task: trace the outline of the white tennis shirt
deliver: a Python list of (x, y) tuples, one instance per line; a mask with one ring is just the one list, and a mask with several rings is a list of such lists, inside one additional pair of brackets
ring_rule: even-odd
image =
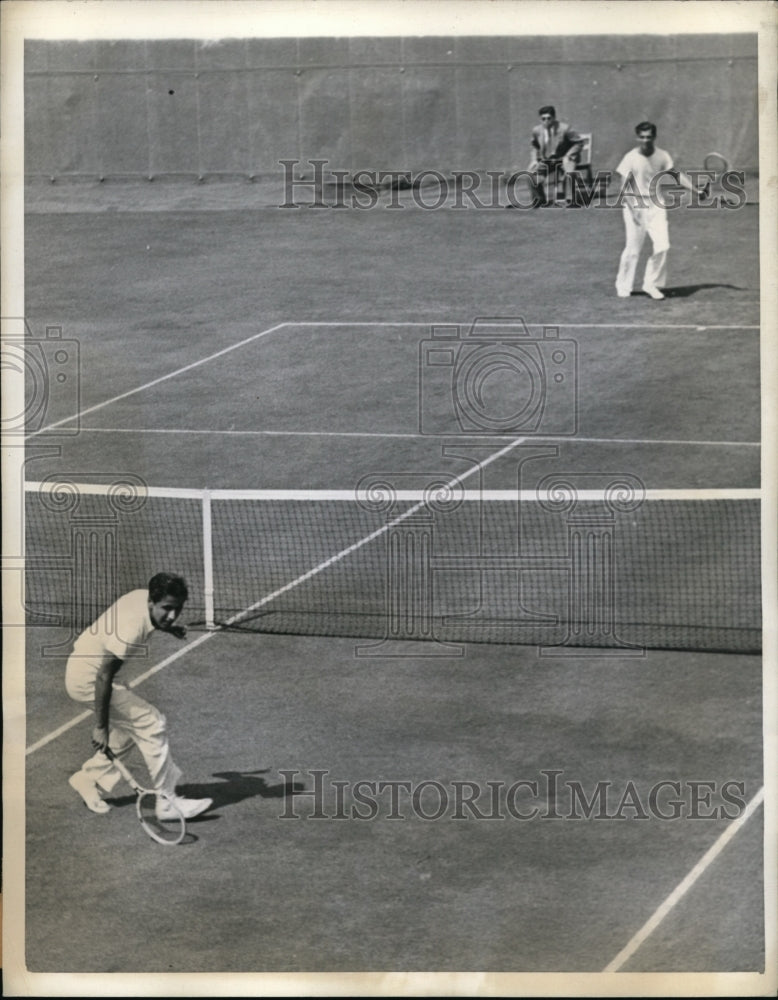
[[(637, 147), (627, 152), (616, 168), (617, 172), (625, 179), (631, 175), (634, 179), (634, 184), (641, 196), (650, 197), (652, 179), (662, 172), (673, 168), (673, 160), (670, 154), (656, 146), (651, 156), (644, 156)], [(629, 196), (625, 194), (624, 201), (629, 201)]]
[(149, 599), (148, 590), (138, 589), (123, 595), (78, 636), (74, 644), (66, 673), (66, 687), (70, 696), (82, 700), (93, 697), (95, 678), (107, 655), (123, 660), (133, 655), (145, 655), (145, 643), (155, 629), (150, 617), (148, 603)]

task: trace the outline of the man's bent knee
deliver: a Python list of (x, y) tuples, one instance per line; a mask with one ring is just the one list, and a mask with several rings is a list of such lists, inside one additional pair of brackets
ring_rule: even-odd
[(162, 738), (166, 736), (167, 730), (167, 720), (165, 715), (153, 706), (148, 705), (143, 713), (135, 717), (132, 721), (134, 729), (148, 738)]

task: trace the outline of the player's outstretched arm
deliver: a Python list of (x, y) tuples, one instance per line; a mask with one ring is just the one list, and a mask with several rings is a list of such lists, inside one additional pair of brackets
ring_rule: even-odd
[(94, 708), (96, 717), (96, 722), (92, 735), (92, 744), (95, 749), (106, 752), (108, 748), (108, 738), (110, 706), (113, 678), (122, 665), (123, 661), (115, 657), (109, 657), (99, 668), (95, 682)]
[(684, 171), (678, 169), (674, 169), (668, 172), (678, 184), (691, 192), (706, 197), (710, 187), (710, 180), (706, 179), (704, 183), (699, 187), (696, 186)]

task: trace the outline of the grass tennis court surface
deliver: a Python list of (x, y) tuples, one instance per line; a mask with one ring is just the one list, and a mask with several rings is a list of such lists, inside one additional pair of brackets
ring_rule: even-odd
[[(752, 205), (738, 212), (676, 212), (671, 219), (671, 283), (677, 293), (660, 304), (640, 295), (617, 300), (612, 283), (623, 239), (620, 213), (611, 209), (471, 212), (266, 210), (28, 214), (26, 227), (28, 319), (40, 336), (47, 325), (58, 324), (81, 348), (81, 433), (63, 441), (61, 460), (37, 464), (32, 474), (106, 467), (119, 459), (154, 485), (235, 488), (348, 488), (376, 466), (416, 468), (438, 461), (440, 442), (419, 433), (419, 382), (431, 374), (420, 361), (419, 346), (434, 325), (458, 324), (464, 332), (477, 317), (524, 317), (535, 340), (546, 325), (559, 325), (559, 336), (576, 344), (578, 357), (576, 440), (559, 440), (562, 463), (634, 473), (650, 487), (751, 487), (759, 485), (759, 382), (757, 214)], [(69, 397), (51, 399), (49, 419), (58, 420), (73, 413)]]
[[(87, 726), (63, 691), (64, 658), (40, 657), (41, 644), (57, 641), (57, 629), (33, 629), (28, 638), (27, 881), (27, 964), (34, 971), (138, 971), (393, 970), (600, 971), (614, 960), (724, 833), (730, 819), (581, 819), (429, 820), (406, 808), (406, 819), (389, 819), (384, 801), (373, 820), (305, 819), (313, 802), (285, 786), (296, 781), (310, 790), (316, 768), (347, 785), (348, 809), (357, 780), (422, 783), (541, 781), (543, 770), (557, 769), (591, 795), (598, 782), (610, 782), (618, 801), (630, 780), (644, 796), (660, 780), (680, 781), (688, 804), (692, 781), (743, 782), (743, 801), (752, 803), (761, 786), (761, 662), (755, 655), (650, 650), (641, 660), (576, 657), (545, 661), (525, 646), (476, 645), (462, 659), (356, 659), (353, 640), (217, 634), (190, 651), (162, 640), (140, 671), (177, 651), (183, 654), (138, 689), (166, 712), (191, 795), (213, 795), (217, 807), (191, 827), (192, 842), (174, 851), (158, 850), (138, 831), (129, 795), (105, 819), (86, 813), (66, 784), (87, 751)], [(419, 346), (433, 324), (469, 324), (477, 317), (524, 317), (534, 334), (551, 324), (578, 346), (577, 433), (536, 439), (559, 450), (544, 471), (631, 473), (654, 490), (759, 487), (759, 322), (757, 210), (672, 214), (669, 299), (616, 299), (613, 281), (624, 234), (619, 212), (607, 210), (516, 212), (339, 212), (186, 209), (145, 211), (140, 193), (133, 211), (27, 213), (27, 315), (36, 333), (54, 324), (81, 344), (80, 433), (59, 439), (60, 453), (29, 462), (28, 477), (136, 473), (154, 487), (349, 489), (370, 473), (439, 471), (450, 426), (419, 434)], [(763, 964), (761, 810), (757, 810), (623, 967), (635, 971), (757, 971)], [(515, 466), (492, 464), (489, 488), (514, 487)], [(53, 399), (50, 420), (68, 421), (70, 399)], [(279, 818), (291, 806), (301, 818)]]
[[(189, 825), (191, 842), (170, 850), (151, 843), (138, 828), (131, 796), (120, 792), (107, 818), (87, 813), (67, 785), (67, 776), (86, 752), (87, 723), (82, 722), (28, 757), (27, 943), (29, 968), (38, 971), (333, 971), (388, 970), (603, 971), (720, 836), (730, 821), (690, 819), (691, 781), (742, 781), (749, 801), (761, 786), (760, 657), (651, 651), (645, 661), (540, 660), (526, 647), (479, 646), (459, 660), (358, 660), (349, 641), (229, 635), (215, 637), (142, 684), (138, 691), (167, 712), (187, 794), (213, 796), (214, 809)], [(761, 811), (710, 864), (660, 928), (625, 964), (625, 971), (751, 971), (762, 967)], [(560, 770), (556, 812), (571, 813), (569, 782), (579, 782), (590, 798), (598, 782), (610, 782), (608, 811), (616, 812), (631, 780), (649, 814), (648, 791), (660, 780), (680, 780), (685, 818), (665, 820), (624, 807), (621, 819), (517, 819), (501, 805), (505, 819), (455, 819), (454, 781), (479, 783), (481, 812), (489, 813), (489, 782), (537, 781), (544, 811), (545, 770)], [(30, 658), (29, 739), (31, 745), (76, 714), (61, 688), (59, 663)], [(357, 781), (408, 782), (412, 792), (399, 791), (393, 820), (389, 791), (373, 795), (379, 813), (371, 820), (333, 818), (370, 810), (353, 798)], [(448, 808), (437, 820), (442, 792), (428, 784), (414, 812), (410, 795), (424, 782), (436, 782), (448, 797)], [(288, 787), (313, 790), (315, 771), (326, 771), (319, 802)], [(515, 797), (516, 810), (529, 814), (535, 800), (526, 792)], [(670, 813), (671, 791), (660, 795), (661, 808)], [(701, 813), (723, 806), (717, 793)], [(338, 807), (336, 782), (348, 783)], [(165, 638), (165, 653), (181, 648)]]

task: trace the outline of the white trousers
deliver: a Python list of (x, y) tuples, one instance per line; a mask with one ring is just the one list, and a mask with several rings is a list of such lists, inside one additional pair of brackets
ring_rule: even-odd
[(623, 212), (626, 235), (626, 244), (621, 256), (616, 282), (616, 290), (623, 295), (629, 295), (632, 291), (639, 258), (646, 236), (650, 238), (652, 245), (652, 253), (647, 262), (643, 282), (643, 290), (660, 288), (666, 284), (666, 265), (667, 255), (670, 245), (666, 210), (656, 206), (641, 208), (630, 208), (624, 205)]
[[(118, 757), (125, 757), (135, 744), (144, 758), (154, 788), (173, 795), (182, 773), (173, 761), (169, 749), (165, 716), (156, 708), (122, 685), (113, 682), (109, 716), (109, 748)], [(98, 752), (82, 765), (81, 771), (106, 792), (110, 792), (121, 779), (121, 774), (105, 754)], [(78, 702), (91, 702), (79, 692), (67, 691)]]

